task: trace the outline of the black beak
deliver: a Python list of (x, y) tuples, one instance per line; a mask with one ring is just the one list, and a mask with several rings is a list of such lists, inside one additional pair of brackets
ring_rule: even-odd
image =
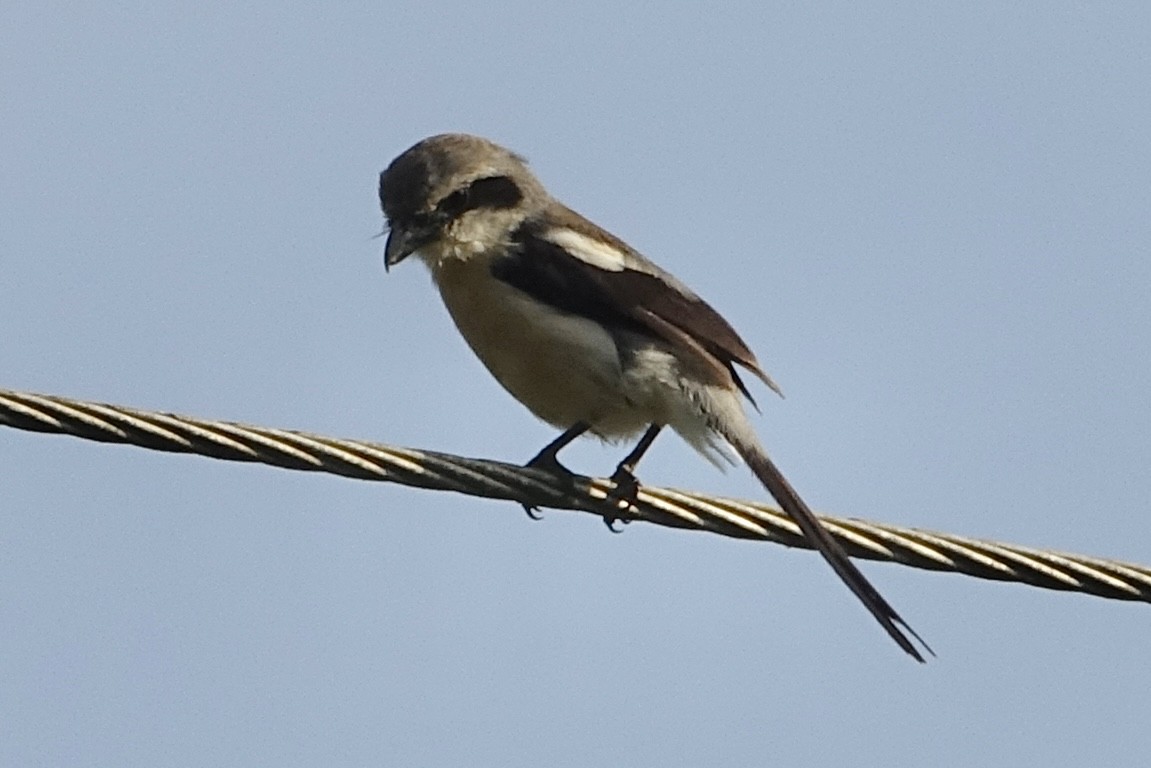
[(410, 230), (394, 226), (389, 232), (386, 242), (384, 263), (386, 272), (392, 266), (401, 262), (421, 247), (422, 243), (419, 238)]

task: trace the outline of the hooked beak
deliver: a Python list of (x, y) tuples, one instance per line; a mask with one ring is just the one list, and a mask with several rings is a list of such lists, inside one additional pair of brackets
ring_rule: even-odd
[(421, 239), (413, 230), (395, 227), (390, 230), (386, 241), (384, 262), (386, 272), (392, 266), (398, 264), (417, 250), (424, 244)]

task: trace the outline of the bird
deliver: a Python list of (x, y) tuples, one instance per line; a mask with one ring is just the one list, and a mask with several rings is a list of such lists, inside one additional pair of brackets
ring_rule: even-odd
[(541, 420), (563, 431), (526, 465), (571, 477), (557, 457), (560, 450), (585, 433), (612, 442), (639, 438), (611, 477), (624, 497), (637, 492), (636, 465), (663, 429), (670, 428), (713, 464), (734, 463), (732, 449), (899, 647), (922, 664), (926, 659), (911, 637), (930, 655), (934, 653), (859, 570), (767, 454), (744, 409), (743, 401), (756, 404), (739, 371), (748, 372), (777, 394), (781, 391), (731, 324), (686, 285), (623, 241), (551, 196), (520, 155), (486, 138), (462, 133), (446, 133), (422, 139), (396, 157), (380, 175), (378, 193), (387, 231), (384, 259), (386, 271), (413, 255), (425, 264), (456, 327), (475, 354), (503, 388)]

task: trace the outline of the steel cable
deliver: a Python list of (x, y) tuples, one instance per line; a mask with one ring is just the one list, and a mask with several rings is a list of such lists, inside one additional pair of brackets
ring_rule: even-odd
[[(769, 541), (793, 547), (810, 548), (792, 521), (778, 509), (761, 504), (655, 487), (641, 487), (635, 503), (622, 512), (611, 498), (611, 481), (576, 476), (574, 480), (510, 464), (278, 429), (200, 419), (39, 394), (0, 390), (0, 425), (37, 432), (67, 434), (95, 441), (130, 444), (161, 451), (197, 454), (223, 460), (257, 462), (288, 469), (325, 472), (363, 480), (388, 481), (411, 486), (513, 501), (533, 506), (584, 511), (598, 515), (716, 533), (730, 537)], [(866, 521), (820, 515), (828, 529), (853, 557), (892, 562), (930, 570), (955, 572), (985, 579), (1019, 582), (1049, 589), (1076, 591), (1113, 599), (1151, 602), (1151, 567)]]

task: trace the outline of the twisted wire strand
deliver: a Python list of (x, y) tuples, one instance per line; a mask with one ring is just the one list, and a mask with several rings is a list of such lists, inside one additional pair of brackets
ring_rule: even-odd
[[(736, 538), (769, 541), (791, 547), (811, 548), (788, 516), (778, 509), (760, 504), (669, 489), (642, 486), (635, 503), (622, 512), (610, 495), (614, 485), (608, 480), (582, 477), (566, 478), (510, 464), (293, 431), (207, 420), (39, 394), (0, 390), (0, 425), (37, 432), (68, 434), (96, 441), (130, 444), (161, 451), (197, 454), (223, 460), (257, 462), (288, 469), (325, 472), (363, 480), (388, 481), (421, 488), (450, 491), (544, 507), (573, 510), (679, 528), (702, 530)], [(1075, 591), (1112, 599), (1151, 602), (1151, 567), (866, 521), (820, 515), (828, 530), (853, 557), (898, 563), (923, 569), (955, 572), (985, 579), (1019, 582), (1048, 589)]]

